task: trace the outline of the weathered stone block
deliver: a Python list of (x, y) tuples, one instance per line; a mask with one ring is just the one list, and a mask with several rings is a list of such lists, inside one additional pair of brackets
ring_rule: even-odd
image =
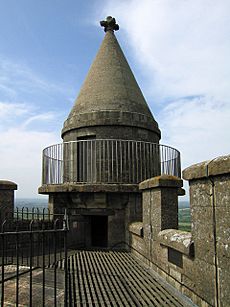
[(181, 283), (182, 281), (182, 274), (183, 273), (179, 272), (178, 267), (174, 266), (175, 265), (170, 264), (169, 269), (169, 275), (171, 276), (176, 280)]
[(169, 275), (166, 276), (166, 281), (168, 282), (174, 287), (181, 292), (182, 290), (182, 286), (180, 282), (179, 282), (175, 279)]
[(215, 176), (230, 173), (230, 155), (226, 156), (222, 156), (209, 161), (205, 161), (191, 166), (185, 169), (182, 174), (183, 174), (183, 178), (186, 180), (192, 180), (200, 178), (204, 178), (210, 176)]
[(215, 295), (216, 291), (215, 286), (215, 266), (206, 262), (206, 261), (196, 259), (194, 262), (194, 265), (192, 269), (191, 279), (194, 281), (195, 285), (195, 293), (201, 297), (204, 300), (210, 304), (213, 305), (215, 304)]
[(191, 181), (190, 184), (190, 205), (191, 209), (192, 209), (196, 207), (210, 207), (211, 205), (211, 201), (210, 197), (212, 194), (212, 187), (211, 182), (203, 180), (197, 180), (195, 181)]
[(228, 156), (223, 156), (215, 158), (216, 159), (211, 160), (208, 166), (208, 170), (209, 176), (215, 176), (219, 175), (228, 174), (230, 173), (230, 155), (226, 155)]
[(140, 191), (141, 190), (142, 190), (159, 187), (167, 187), (179, 188), (183, 186), (183, 182), (180, 178), (173, 176), (163, 174), (163, 175), (151, 178), (144, 181), (139, 184)]
[(194, 258), (188, 257), (187, 255), (183, 255), (183, 274), (184, 276), (189, 278), (189, 279), (194, 281), (194, 268), (195, 264), (194, 262)]
[(14, 190), (17, 190), (17, 184), (11, 181), (4, 180), (0, 180), (0, 221), (2, 221), (7, 218), (11, 218), (13, 216), (14, 206)]
[[(116, 210), (115, 215), (112, 215), (108, 217), (108, 246), (111, 247), (112, 247), (121, 242), (125, 242), (125, 211), (124, 209), (122, 210)], [(119, 224), (119, 228), (118, 226)]]
[(230, 177), (229, 175), (225, 175), (223, 176), (219, 176), (214, 178), (214, 184), (215, 202), (215, 206), (218, 208), (222, 207), (227, 210), (228, 210), (227, 212), (229, 215), (230, 205)]
[(129, 227), (129, 231), (134, 234), (140, 237), (143, 237), (143, 223), (141, 222), (134, 222), (130, 224)]
[(155, 263), (163, 270), (167, 272), (168, 272), (169, 267), (168, 258), (168, 251), (167, 247), (159, 245), (160, 244), (156, 241), (152, 241), (151, 250), (150, 260), (154, 263)]
[(151, 192), (149, 191), (145, 191), (147, 192), (143, 193), (142, 200), (143, 216), (143, 225), (144, 229), (146, 224), (147, 225), (149, 224), (150, 216), (151, 218), (150, 213), (150, 209), (151, 207), (150, 202), (150, 198)]
[(226, 207), (220, 206), (222, 207), (216, 207), (215, 211), (216, 215), (216, 231), (217, 247), (218, 265), (222, 268), (226, 267), (226, 269), (229, 265), (230, 259), (230, 206)]
[(207, 166), (209, 163), (209, 161), (203, 161), (205, 162), (198, 163), (191, 166), (182, 171), (182, 175), (183, 179), (187, 180), (191, 180), (201, 178), (203, 178), (207, 176)]
[[(223, 243), (219, 242), (217, 242), (217, 258), (218, 266), (220, 269), (224, 268), (228, 269), (230, 262), (230, 238), (229, 236), (228, 240)], [(230, 283), (230, 280), (229, 281)]]
[(131, 245), (133, 250), (135, 250), (135, 252), (140, 254), (143, 257), (147, 257), (146, 252), (146, 248), (145, 241), (141, 238), (138, 236), (134, 234), (132, 234), (131, 237)]
[(213, 228), (214, 230), (213, 223), (213, 211), (212, 207), (196, 207), (191, 209), (192, 225), (192, 237), (194, 241), (195, 257), (203, 260), (209, 262), (207, 263), (213, 264), (214, 250), (214, 239)]
[(229, 289), (230, 281), (230, 269), (229, 265), (230, 259), (228, 259), (228, 265), (227, 265), (223, 268), (218, 268), (218, 277), (219, 295), (219, 306), (221, 306), (225, 307), (229, 306), (230, 300), (230, 293)]
[(172, 229), (167, 229), (159, 232), (158, 235), (157, 239), (159, 243), (168, 247), (170, 247), (182, 253), (187, 255), (191, 255), (191, 247), (193, 244), (192, 240), (192, 236), (190, 232), (183, 231)]

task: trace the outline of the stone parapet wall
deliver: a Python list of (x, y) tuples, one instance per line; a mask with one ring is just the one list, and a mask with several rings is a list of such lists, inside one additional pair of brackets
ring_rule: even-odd
[(140, 260), (145, 262), (151, 269), (155, 271), (199, 306), (229, 306), (230, 296), (230, 155), (197, 164), (186, 169), (183, 173), (183, 178), (189, 180), (190, 190), (191, 222), (192, 221), (191, 233), (177, 230), (177, 200), (182, 181), (178, 178), (167, 176), (156, 177), (142, 182), (139, 186), (143, 193), (143, 222), (130, 225), (131, 239), (131, 250)]
[(17, 190), (17, 184), (11, 181), (5, 180), (0, 180), (0, 222), (2, 222), (7, 218), (12, 217), (14, 210), (14, 191)]

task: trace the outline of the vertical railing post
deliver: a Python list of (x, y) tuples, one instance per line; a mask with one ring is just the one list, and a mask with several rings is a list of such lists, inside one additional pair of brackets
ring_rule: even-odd
[(33, 228), (32, 230), (34, 221), (32, 220), (30, 223), (30, 228), (29, 226), (30, 234), (30, 261), (29, 268), (30, 266), (29, 282), (29, 306), (32, 306), (32, 300), (33, 302), (32, 296), (33, 298), (32, 291), (32, 279), (33, 275), (32, 277), (33, 263)]
[(1, 262), (2, 269), (1, 280), (2, 278), (1, 293), (1, 306), (4, 306), (4, 293), (5, 295), (4, 291), (5, 281), (4, 282), (5, 276), (4, 277), (5, 273), (5, 267), (4, 269), (5, 262), (4, 264), (5, 256), (5, 243), (4, 232), (4, 228), (6, 221), (6, 219), (2, 224), (2, 230), (1, 228), (2, 234), (1, 232), (2, 244), (2, 249), (1, 247), (2, 253), (1, 252), (2, 260), (2, 264)]
[(42, 306), (44, 307), (45, 305), (45, 265), (46, 267), (45, 260), (45, 238), (44, 225), (42, 222)]
[(68, 305), (68, 251), (67, 240), (68, 222), (68, 218), (66, 209), (65, 208), (65, 213), (63, 222), (64, 238), (64, 256), (65, 262), (64, 262), (65, 280), (65, 289), (64, 306), (67, 307)]
[(17, 224), (16, 233), (16, 306), (18, 306), (19, 302), (19, 237), (18, 230), (18, 226)]
[(57, 250), (57, 246), (56, 248), (57, 240), (57, 225), (58, 219), (56, 219), (54, 223), (54, 307), (56, 307), (57, 303), (57, 262), (56, 264), (57, 260), (57, 254), (56, 256)]

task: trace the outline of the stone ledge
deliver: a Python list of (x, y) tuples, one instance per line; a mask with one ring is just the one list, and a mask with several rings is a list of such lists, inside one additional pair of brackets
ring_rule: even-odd
[(181, 188), (183, 185), (183, 181), (179, 178), (175, 176), (167, 175), (163, 174), (163, 175), (151, 178), (144, 181), (139, 184), (139, 189), (142, 190), (158, 187), (162, 187), (171, 188), (169, 187), (177, 188)]
[(139, 235), (137, 236), (143, 237), (143, 223), (141, 222), (134, 222), (130, 224), (129, 227), (129, 231), (134, 234)]
[(5, 180), (0, 180), (0, 190), (17, 190), (17, 184), (11, 181)]
[(79, 128), (93, 126), (110, 125), (115, 126), (113, 125), (132, 126), (139, 127), (156, 132), (160, 138), (161, 134), (157, 123), (152, 117), (145, 115), (147, 114), (142, 114), (134, 112), (123, 111), (111, 110), (103, 110), (99, 111), (93, 111), (89, 113), (83, 113), (73, 114), (65, 121), (64, 126), (62, 130), (62, 138), (66, 132)]
[(219, 175), (228, 174), (230, 173), (230, 155), (226, 155), (228, 156), (221, 156), (214, 159), (208, 161), (204, 161), (200, 163), (195, 164), (183, 170), (182, 175), (183, 175), (183, 179), (188, 180), (203, 178), (211, 176), (215, 176)]
[(72, 192), (116, 192), (114, 193), (121, 192), (140, 192), (138, 188), (138, 184), (81, 184), (67, 183), (63, 183), (65, 184), (61, 184), (53, 185), (55, 184), (42, 185), (38, 190), (39, 194), (59, 193)]
[(160, 231), (158, 234), (157, 240), (160, 244), (174, 249), (184, 254), (189, 256), (193, 256), (194, 252), (193, 249), (193, 245), (192, 236), (190, 232), (182, 231), (174, 229), (167, 229)]

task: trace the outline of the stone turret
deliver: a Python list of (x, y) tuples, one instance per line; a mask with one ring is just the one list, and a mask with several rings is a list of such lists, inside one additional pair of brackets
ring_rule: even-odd
[[(128, 63), (114, 34), (114, 27), (107, 27), (105, 36), (97, 55), (90, 69), (74, 105), (64, 125), (62, 132), (62, 137), (64, 141), (72, 141), (87, 135), (94, 135), (98, 138), (103, 138), (131, 139), (147, 141), (158, 143), (160, 138), (160, 131), (157, 123), (154, 119), (142, 93), (137, 83)], [(100, 24), (104, 26), (109, 21), (105, 21)]]
[(160, 131), (114, 34), (119, 28), (114, 18), (108, 17), (100, 23), (105, 29), (105, 37), (72, 109), (64, 125), (62, 132), (63, 143), (50, 146), (43, 150), (43, 178), (39, 193), (44, 194), (49, 194), (49, 207), (55, 214), (63, 213), (66, 208), (71, 215), (69, 241), (72, 246), (91, 247), (98, 246), (102, 247), (129, 246), (129, 236), (128, 225), (134, 221), (141, 220), (141, 194), (138, 187), (138, 183), (144, 180), (163, 173), (180, 176), (180, 155), (177, 150), (159, 144), (160, 136)]

